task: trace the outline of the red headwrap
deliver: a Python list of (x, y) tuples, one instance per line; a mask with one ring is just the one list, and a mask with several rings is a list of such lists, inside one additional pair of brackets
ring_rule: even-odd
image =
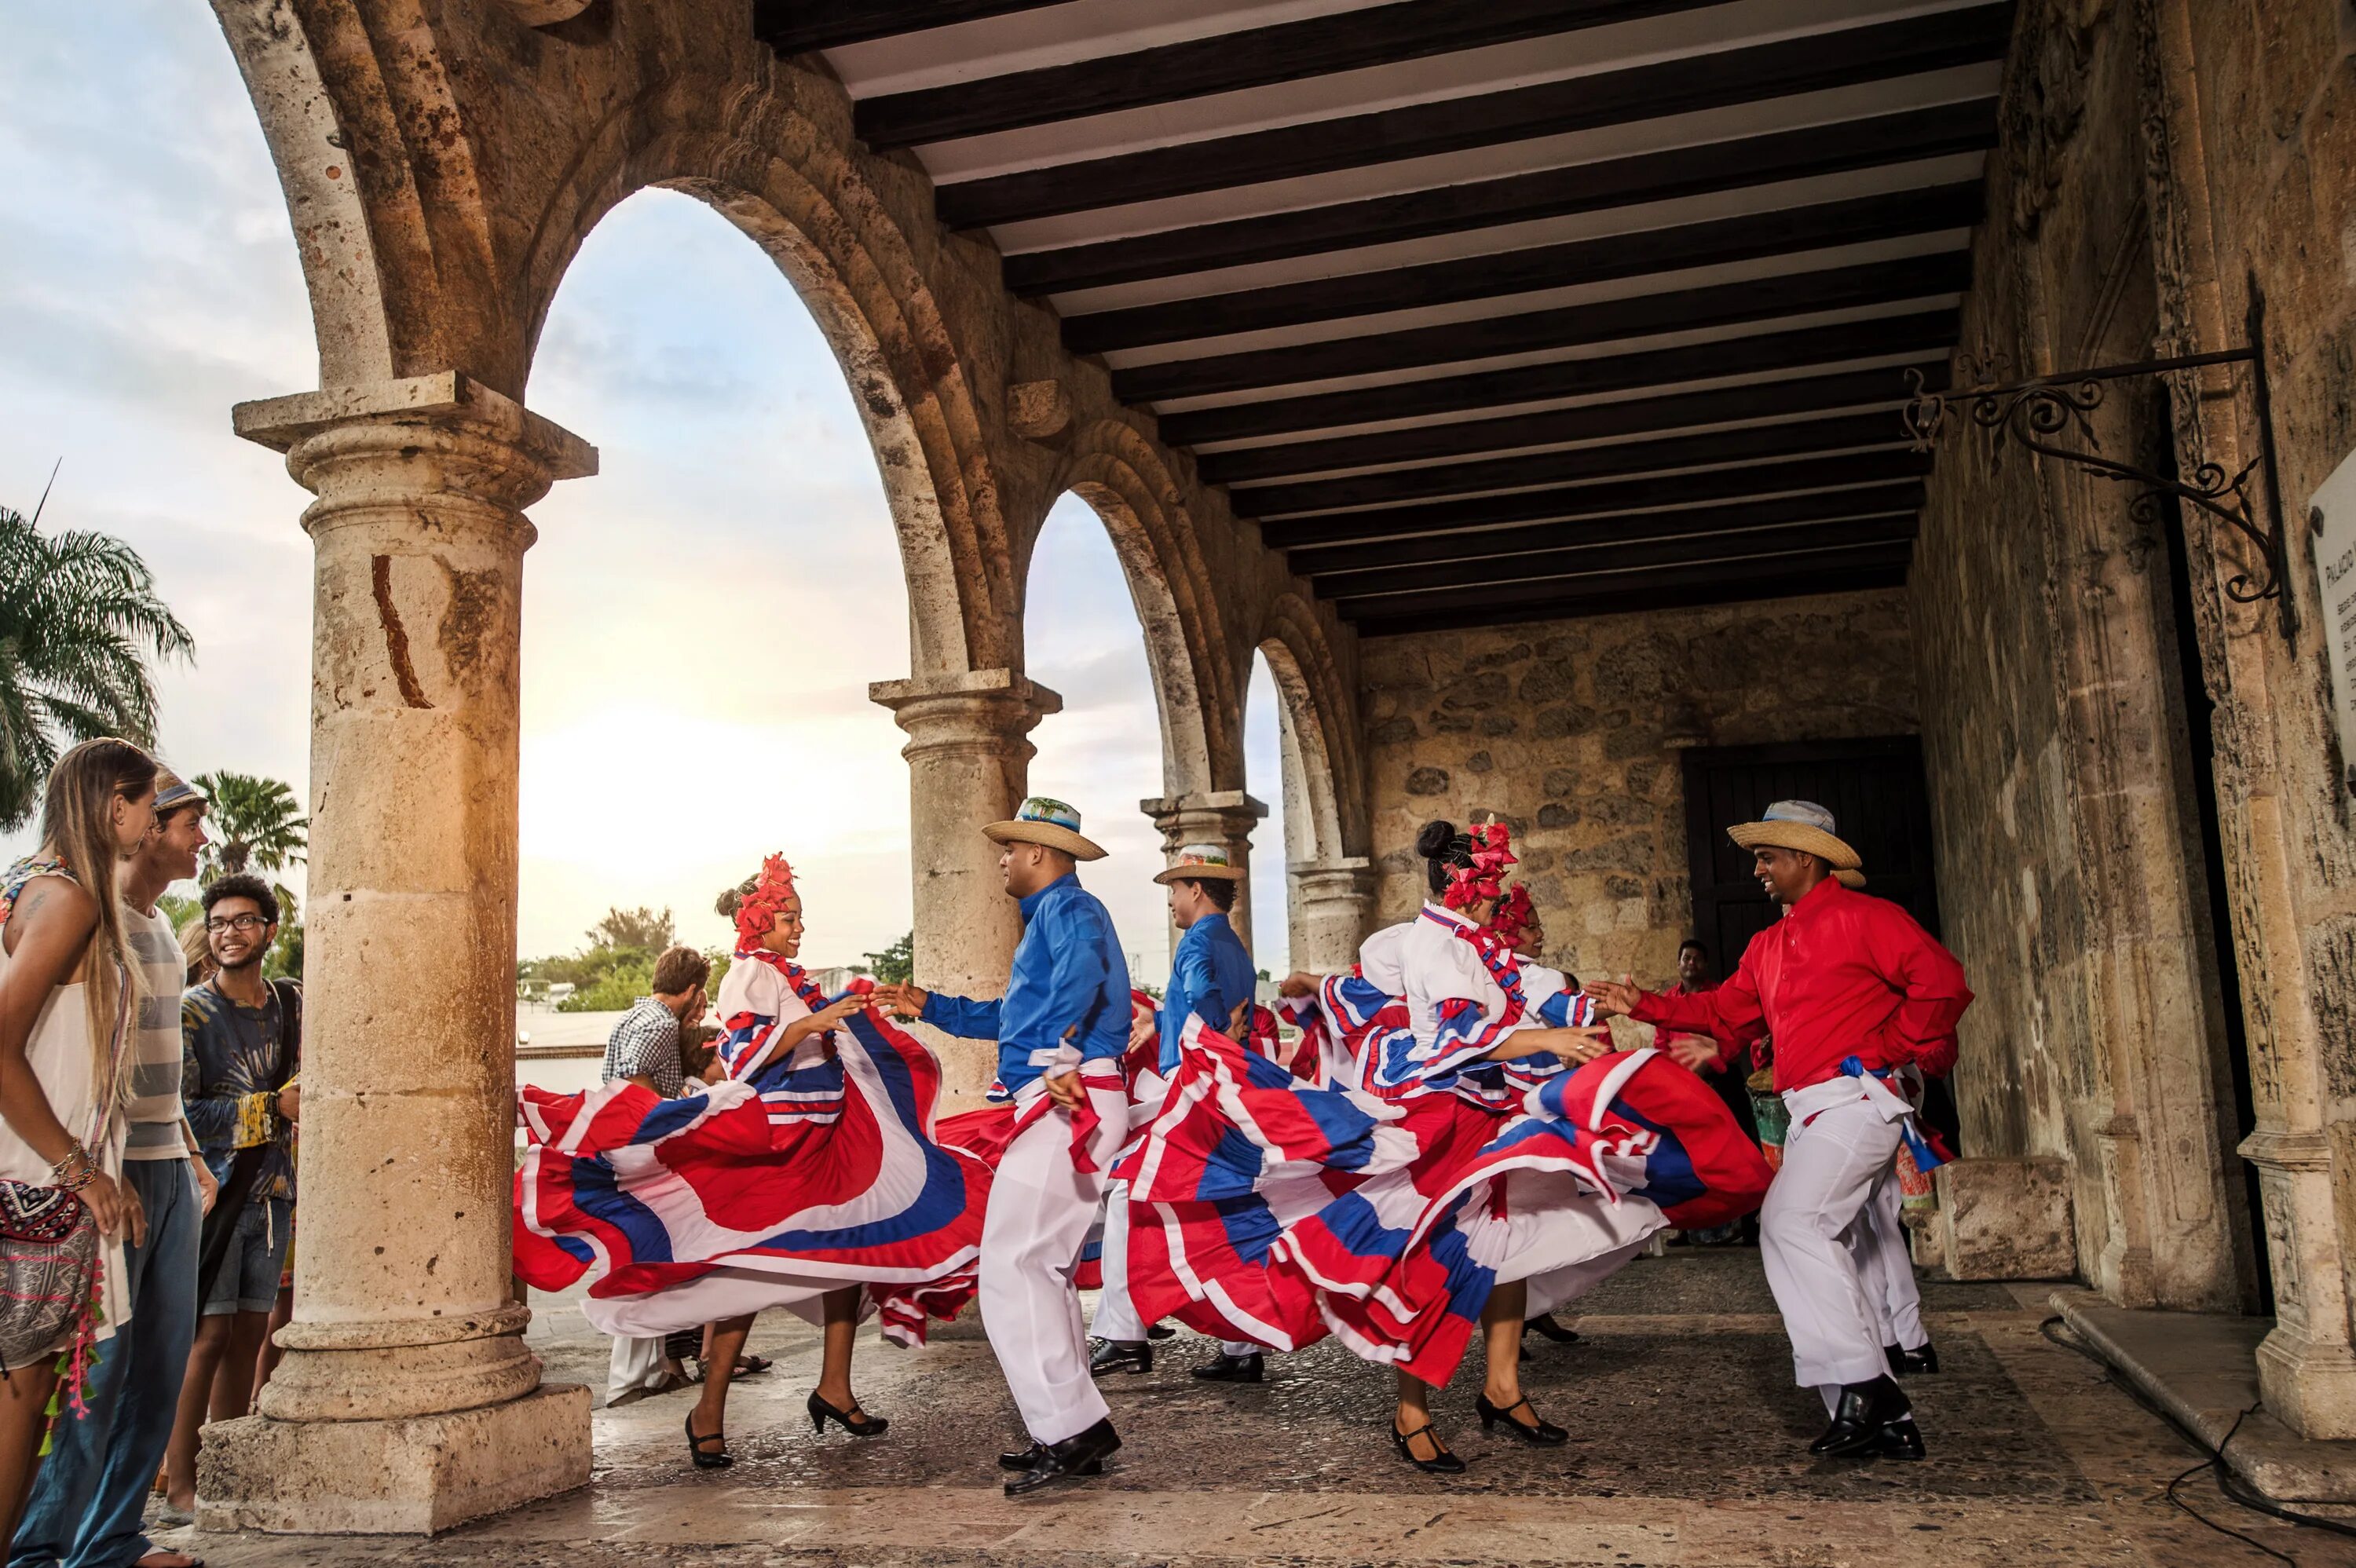
[(1471, 842), (1470, 865), (1451, 868), (1450, 884), (1443, 894), (1443, 903), (1450, 909), (1465, 910), (1477, 902), (1500, 898), (1504, 869), (1517, 862), (1508, 849), (1509, 831), (1505, 823), (1494, 820), (1485, 825), (1470, 827), (1466, 832)]
[(787, 901), (796, 893), (791, 868), (780, 852), (766, 857), (755, 889), (740, 901), (734, 915), (740, 950), (757, 947), (769, 934), (778, 920)]
[(1536, 912), (1525, 884), (1515, 883), (1505, 892), (1486, 927), (1508, 951), (1518, 949), (1531, 926), (1537, 923)]

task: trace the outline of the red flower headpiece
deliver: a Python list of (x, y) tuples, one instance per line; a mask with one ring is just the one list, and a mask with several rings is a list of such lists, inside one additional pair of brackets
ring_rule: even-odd
[(1508, 848), (1509, 830), (1505, 823), (1494, 820), (1485, 825), (1468, 827), (1471, 844), (1470, 865), (1451, 868), (1450, 885), (1442, 896), (1447, 908), (1463, 910), (1477, 902), (1500, 898), (1504, 869), (1518, 862)]
[(1515, 883), (1506, 891), (1488, 923), (1488, 929), (1508, 951), (1517, 949), (1537, 920), (1535, 910), (1525, 884)]
[(740, 901), (734, 915), (740, 950), (757, 946), (774, 928), (787, 901), (796, 893), (792, 869), (780, 852), (766, 857), (755, 889)]

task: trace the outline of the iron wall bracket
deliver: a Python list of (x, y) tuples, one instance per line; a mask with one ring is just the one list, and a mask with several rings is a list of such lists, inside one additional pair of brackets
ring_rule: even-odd
[[(1995, 448), (2009, 443), (2136, 489), (2129, 515), (2145, 523), (2161, 522), (2161, 503), (2170, 497), (2238, 531), (2258, 553), (2255, 570), (2235, 572), (2223, 586), (2227, 596), (2241, 603), (2279, 600), (2278, 621), (2286, 639), (2296, 640), (2295, 601), (2286, 587), (2286, 554), (2264, 346), (2264, 298), (2251, 278), (2245, 346), (2214, 352), (2069, 371), (2006, 384), (1979, 384), (1944, 392), (1927, 391), (1918, 369), (1906, 372), (1913, 393), (1902, 414), (1915, 451), (1929, 452), (1950, 429), (1949, 410), (1961, 405), (1971, 426), (1989, 432)], [(2088, 416), (2102, 404), (2108, 383), (2223, 365), (2247, 368), (2260, 451), (2232, 475), (2214, 463), (2201, 463), (2188, 475), (2161, 475), (2102, 453)], [(2261, 521), (2250, 490), (2254, 472), (2263, 466), (2265, 519)]]

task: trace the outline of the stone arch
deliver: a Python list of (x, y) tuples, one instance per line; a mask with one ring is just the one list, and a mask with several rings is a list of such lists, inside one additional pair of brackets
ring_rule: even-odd
[(1240, 688), (1233, 678), (1221, 617), (1189, 518), (1172, 476), (1151, 443), (1124, 421), (1106, 420), (1077, 432), (1061, 476), (1063, 488), (1085, 499), (1106, 528), (1124, 571), (1146, 643), (1162, 735), (1165, 796), (1175, 799), (1242, 785)]
[(1312, 606), (1289, 591), (1270, 603), (1257, 646), (1268, 663), (1280, 699), (1290, 752), (1298, 756), (1315, 859), (1329, 862), (1369, 854), (1370, 830), (1354, 694)]

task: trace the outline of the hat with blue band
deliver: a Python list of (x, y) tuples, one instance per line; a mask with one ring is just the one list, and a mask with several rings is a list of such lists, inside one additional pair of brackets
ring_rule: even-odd
[(1822, 860), (1844, 886), (1857, 890), (1866, 883), (1858, 853), (1833, 832), (1837, 821), (1829, 809), (1811, 801), (1787, 800), (1771, 803), (1758, 821), (1735, 825), (1728, 829), (1730, 839), (1744, 848), (1772, 847), (1812, 855)]
[(1106, 851), (1080, 833), (1081, 818), (1076, 809), (1063, 801), (1044, 796), (1031, 796), (1023, 802), (1014, 819), (988, 825), (982, 829), (987, 837), (997, 843), (1033, 843), (1060, 851), (1077, 860), (1093, 860), (1104, 858)]
[(1240, 880), (1246, 873), (1230, 863), (1226, 850), (1219, 846), (1205, 843), (1185, 845), (1176, 851), (1173, 863), (1153, 880), (1157, 884), (1167, 885), (1177, 880)]

